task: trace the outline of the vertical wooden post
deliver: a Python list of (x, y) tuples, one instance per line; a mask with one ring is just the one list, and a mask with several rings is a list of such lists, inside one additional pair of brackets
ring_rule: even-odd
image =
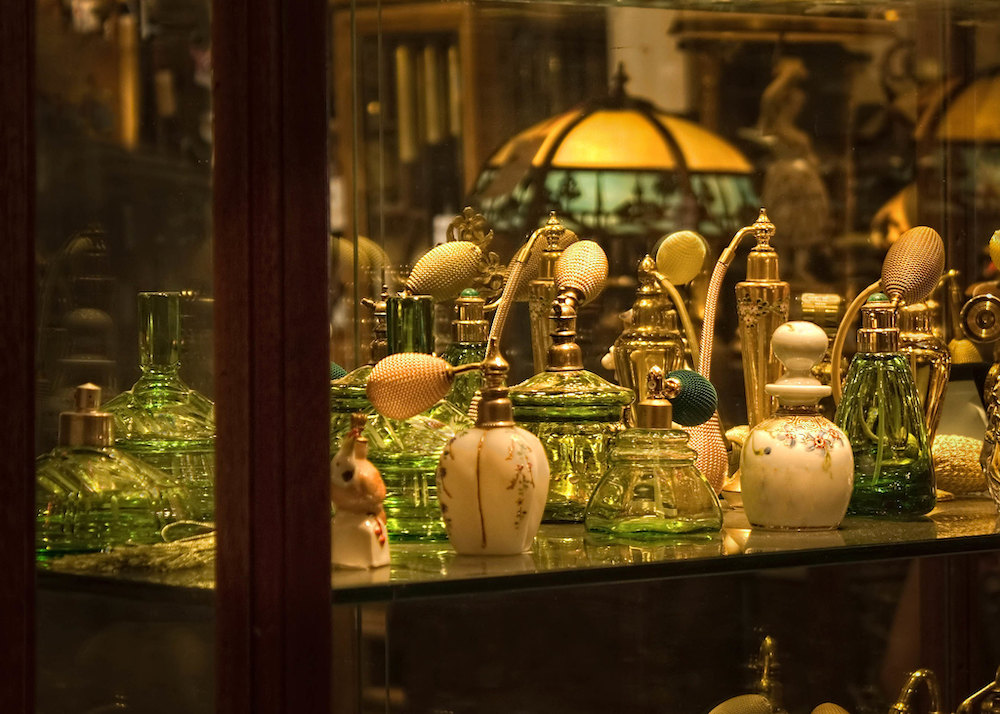
[(217, 576), (217, 711), (226, 714), (329, 713), (331, 612), (329, 570), (327, 241), (328, 221), (325, 7), (324, 0), (213, 0), (214, 143), (214, 210), (216, 326), (217, 461), (216, 514), (218, 529)]
[(0, 382), (4, 396), (0, 419), (0, 431), (3, 435), (4, 455), (0, 462), (0, 631), (0, 711), (31, 713), (34, 709), (34, 460), (34, 293), (35, 289), (34, 214), (35, 197), (34, 144), (34, 2), (18, 2), (0, 12), (0, 124), (0, 243), (3, 247), (3, 258), (0, 262), (0, 312), (4, 338), (0, 353)]

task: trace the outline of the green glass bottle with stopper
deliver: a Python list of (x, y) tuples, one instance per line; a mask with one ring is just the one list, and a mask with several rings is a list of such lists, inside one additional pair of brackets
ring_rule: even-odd
[(447, 537), (436, 494), (435, 473), (440, 452), (454, 435), (471, 424), (466, 415), (447, 400), (441, 400), (419, 415), (403, 420), (390, 419), (376, 412), (366, 394), (366, 385), (374, 364), (386, 356), (389, 350), (387, 336), (387, 290), (383, 289), (381, 299), (367, 304), (374, 310), (374, 336), (371, 346), (371, 362), (352, 371), (339, 379), (330, 382), (331, 453), (336, 453), (342, 439), (352, 428), (352, 418), (355, 413), (367, 414), (367, 423), (361, 435), (368, 441), (368, 459), (380, 470), (388, 495), (383, 503), (391, 541), (443, 541)]
[(113, 416), (100, 408), (101, 387), (88, 383), (75, 388), (75, 409), (59, 414), (59, 446), (36, 459), (36, 553), (42, 558), (65, 554), (102, 551), (114, 546), (162, 543), (161, 529), (168, 523), (183, 515), (182, 493), (163, 472), (113, 446)]
[(654, 366), (648, 372), (645, 389), (646, 397), (635, 406), (633, 415), (634, 425), (618, 434), (609, 453), (607, 469), (588, 503), (584, 519), (586, 530), (595, 535), (627, 540), (651, 540), (671, 536), (701, 533), (715, 534), (722, 528), (722, 512), (715, 491), (694, 464), (698, 454), (688, 445), (688, 434), (675, 426), (674, 421), (687, 427), (703, 423), (714, 414), (718, 397), (710, 382), (695, 372), (677, 369), (666, 375), (660, 367)]
[(578, 241), (564, 250), (556, 266), (556, 282), (559, 295), (551, 304), (550, 321), (552, 343), (548, 351), (546, 370), (510, 389), (509, 395), (517, 422), (537, 436), (545, 449), (550, 468), (550, 483), (544, 518), (547, 522), (581, 522), (590, 496), (604, 472), (610, 439), (622, 428), (623, 408), (632, 401), (633, 391), (618, 386), (583, 368), (581, 348), (575, 343), (577, 307), (598, 294), (607, 275), (607, 259), (599, 246), (592, 241)]
[[(489, 325), (484, 316), (485, 302), (474, 287), (464, 290), (455, 302), (456, 318), (453, 322), (453, 341), (440, 357), (453, 366), (468, 364), (478, 364), (484, 360), (486, 353)], [(457, 375), (446, 399), (462, 412), (466, 414), (475, 395), (482, 387), (482, 377), (480, 372), (472, 371)]]
[(214, 519), (214, 450), (215, 426), (213, 402), (189, 386), (180, 378), (181, 292), (140, 292), (138, 296), (139, 344), (141, 376), (131, 389), (118, 395), (104, 406), (113, 416), (117, 447), (167, 473), (175, 483), (187, 491), (186, 519), (208, 521)]
[(847, 513), (858, 515), (887, 516), (912, 516), (925, 514), (933, 509), (936, 501), (935, 482), (924, 415), (907, 357), (900, 352), (896, 305), (882, 292), (871, 296), (862, 308), (862, 327), (858, 332), (858, 351), (851, 362), (835, 421), (846, 434), (852, 446), (855, 467), (853, 492)]

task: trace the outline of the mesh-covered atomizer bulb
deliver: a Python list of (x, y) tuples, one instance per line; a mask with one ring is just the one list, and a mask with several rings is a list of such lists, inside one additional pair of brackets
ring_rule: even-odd
[(482, 259), (482, 251), (477, 244), (467, 241), (453, 241), (436, 246), (421, 257), (413, 267), (406, 282), (406, 288), (413, 295), (430, 295), (436, 303), (454, 298), (465, 288), (469, 286), (477, 273)]
[(748, 694), (734, 697), (721, 703), (712, 709), (708, 714), (772, 714), (772, 709), (770, 702), (765, 696), (757, 694)]
[(373, 368), (367, 380), (366, 391), (369, 400), (377, 411), (390, 419), (405, 420), (425, 411), (442, 399), (448, 392), (456, 374), (481, 368), (478, 363), (453, 367), (439, 357), (421, 353), (397, 353), (380, 360)]
[(718, 395), (712, 383), (699, 373), (689, 370), (673, 370), (667, 376), (667, 380), (676, 380), (679, 384), (679, 391), (672, 399), (674, 414), (674, 421), (684, 426), (695, 426), (705, 423), (714, 413), (718, 404)]
[(674, 285), (683, 285), (694, 279), (702, 270), (708, 250), (707, 241), (695, 231), (685, 230), (672, 233), (664, 237), (656, 251), (655, 259), (656, 263), (656, 269)]
[(881, 290), (892, 298), (898, 298), (908, 303), (920, 302), (926, 298), (936, 287), (944, 269), (944, 246), (940, 235), (934, 229), (924, 226), (917, 226), (903, 233), (889, 249), (883, 262), (881, 281)]
[(572, 244), (563, 251), (555, 265), (555, 278), (557, 290), (561, 293), (573, 292), (581, 304), (591, 301), (603, 290), (608, 274), (608, 259), (602, 248), (595, 241), (583, 240)]

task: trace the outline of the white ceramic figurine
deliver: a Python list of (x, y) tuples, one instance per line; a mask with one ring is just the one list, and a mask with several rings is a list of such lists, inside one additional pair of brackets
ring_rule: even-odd
[(330, 465), (331, 497), (335, 510), (331, 533), (331, 557), (333, 565), (337, 567), (358, 569), (375, 568), (388, 565), (390, 560), (386, 518), (382, 503), (386, 495), (386, 489), (378, 470), (367, 458), (368, 441), (361, 435), (367, 419), (363, 414), (354, 414), (352, 428), (345, 437), (338, 452), (333, 458)]

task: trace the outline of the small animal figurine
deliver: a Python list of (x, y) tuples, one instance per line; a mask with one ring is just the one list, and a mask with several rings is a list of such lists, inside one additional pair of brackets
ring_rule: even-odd
[(386, 495), (386, 489), (378, 470), (367, 458), (368, 441), (361, 435), (366, 423), (365, 414), (353, 414), (352, 427), (344, 439), (330, 466), (331, 498), (335, 511), (331, 531), (331, 560), (335, 567), (362, 569), (382, 567), (389, 564), (390, 557), (385, 514), (382, 503)]

